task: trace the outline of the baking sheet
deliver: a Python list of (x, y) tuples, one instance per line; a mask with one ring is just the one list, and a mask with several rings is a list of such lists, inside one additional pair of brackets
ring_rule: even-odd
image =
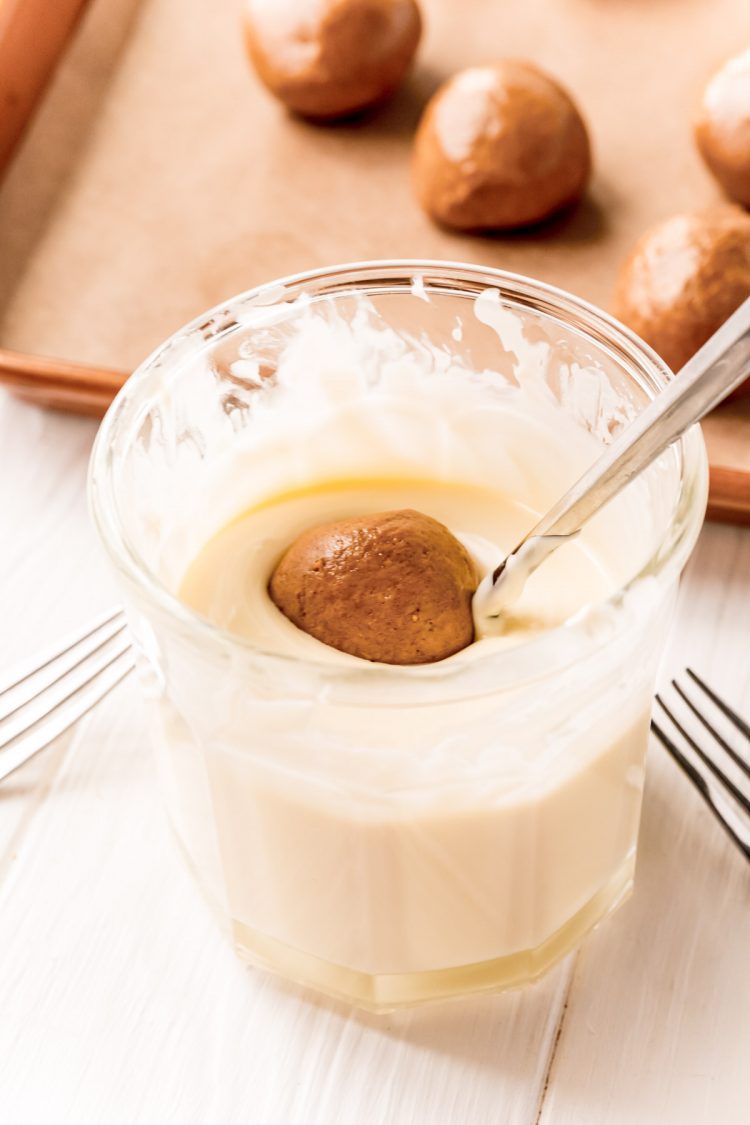
[[(690, 119), (705, 79), (724, 58), (750, 43), (748, 0), (440, 0), (422, 0), (427, 28), (412, 78), (389, 104), (363, 119), (333, 126), (313, 126), (291, 117), (262, 89), (245, 61), (240, 30), (240, 0), (94, 0), (0, 191), (0, 343), (8, 348), (131, 369), (163, 338), (195, 314), (238, 291), (283, 274), (349, 259), (414, 256), (479, 262), (534, 275), (608, 307), (618, 264), (644, 227), (677, 210), (709, 204), (721, 198), (692, 145)], [(409, 180), (410, 142), (421, 108), (440, 80), (460, 67), (508, 55), (534, 59), (570, 86), (591, 125), (596, 171), (588, 197), (574, 213), (533, 232), (486, 238), (453, 234), (434, 227), (415, 204)], [(743, 405), (724, 409), (708, 426), (712, 463), (723, 470), (717, 514), (750, 518), (750, 415)]]

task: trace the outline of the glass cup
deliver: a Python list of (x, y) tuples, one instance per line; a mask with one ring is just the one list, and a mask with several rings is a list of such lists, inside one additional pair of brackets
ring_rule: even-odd
[[(130, 378), (103, 421), (91, 459), (90, 499), (94, 520), (120, 583), (139, 660), (167, 810), (184, 854), (243, 958), (373, 1011), (475, 991), (523, 986), (550, 968), (626, 896), (632, 885), (652, 693), (679, 575), (696, 540), (706, 507), (707, 465), (700, 431), (692, 429), (640, 478), (630, 526), (610, 525), (625, 545), (640, 542), (628, 580), (611, 596), (541, 635), (467, 665), (449, 661), (417, 669), (368, 664), (348, 668), (263, 651), (201, 618), (176, 596), (184, 570), (211, 533), (242, 510), (242, 485), (205, 498), (224, 472), (237, 441), (252, 442), (259, 403), (272, 401), (275, 366), (300, 316), (312, 308), (353, 325), (362, 305), (416, 347), (425, 338), (472, 369), (497, 372), (497, 383), (523, 380), (517, 356), (527, 347), (547, 398), (604, 444), (671, 378), (656, 354), (606, 314), (557, 289), (500, 271), (451, 263), (397, 261), (356, 264), (299, 275), (252, 290), (202, 316), (168, 340)], [(476, 298), (491, 293), (503, 330), (473, 315)], [(554, 479), (539, 483), (538, 510), (553, 503), (561, 489)], [(357, 465), (334, 467), (357, 476)]]

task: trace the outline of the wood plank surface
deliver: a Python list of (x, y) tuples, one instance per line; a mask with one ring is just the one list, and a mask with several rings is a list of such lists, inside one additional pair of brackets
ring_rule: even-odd
[[(0, 787), (0, 1119), (20, 1125), (485, 1125), (664, 1125), (743, 1125), (747, 1118), (745, 1046), (750, 1036), (746, 937), (750, 904), (747, 869), (687, 784), (655, 745), (650, 757), (635, 897), (571, 959), (530, 991), (436, 1006), (383, 1018), (362, 1015), (245, 967), (236, 958), (188, 874), (165, 822), (135, 681), (128, 682), (70, 736)], [(114, 594), (86, 515), (83, 486), (92, 422), (36, 412), (8, 398), (0, 400), (0, 543), (3, 668), (76, 626), (110, 603)], [(690, 661), (747, 713), (750, 693), (747, 640), (750, 629), (750, 537), (745, 529), (707, 525), (688, 573), (664, 678)]]
[[(534, 1119), (572, 969), (570, 960), (532, 991), (396, 1014), (385, 1019), (367, 1016), (242, 965), (190, 877), (165, 820), (135, 680), (127, 682), (68, 737), (0, 787), (0, 1121), (23, 1125), (347, 1125), (413, 1123), (495, 1125), (499, 1104), (508, 1122), (528, 1123)], [(114, 600), (114, 592), (87, 517), (83, 486), (92, 422), (44, 414), (6, 397), (0, 400), (0, 445), (5, 469), (0, 482), (0, 607), (3, 617), (3, 668), (76, 627)]]
[[(747, 1037), (750, 1032), (750, 974), (744, 968), (750, 919), (750, 869), (657, 742), (652, 742), (634, 898), (581, 953), (552, 1068), (540, 1125), (634, 1125), (704, 1122), (738, 1125), (747, 1120), (749, 1110), (737, 1100), (747, 1076)], [(747, 638), (750, 634), (750, 532), (718, 526), (705, 529), (681, 587), (677, 620), (663, 666), (662, 689), (689, 664), (745, 716), (750, 716), (750, 667)]]

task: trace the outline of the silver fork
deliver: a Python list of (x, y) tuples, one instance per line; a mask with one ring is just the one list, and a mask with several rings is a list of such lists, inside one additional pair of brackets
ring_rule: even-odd
[[(674, 705), (667, 704), (660, 695), (655, 696), (660, 720), (652, 718), (651, 729), (689, 779), (738, 848), (750, 861), (750, 800), (737, 783), (750, 781), (750, 763), (748, 751), (741, 752), (735, 747), (739, 741), (750, 743), (750, 724), (725, 703), (692, 669), (688, 668), (681, 684), (676, 678), (671, 685), (681, 701), (682, 719), (677, 716)], [(715, 727), (720, 714), (724, 717), (725, 735)], [(673, 733), (667, 734), (662, 723), (665, 716)], [(712, 712), (713, 721), (704, 713), (707, 705)], [(701, 727), (709, 736), (706, 741), (701, 736)], [(731, 731), (735, 745), (728, 739)]]
[(16, 668), (8, 682), (0, 685), (0, 781), (22, 765), (80, 719), (128, 675), (135, 664), (122, 609), (109, 611), (53, 649), (40, 654), (32, 661)]

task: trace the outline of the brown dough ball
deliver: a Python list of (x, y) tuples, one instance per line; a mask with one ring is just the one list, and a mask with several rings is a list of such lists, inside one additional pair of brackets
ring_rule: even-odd
[(396, 89), (412, 61), (421, 33), (421, 15), (416, 0), (247, 0), (245, 12), (245, 36), (248, 53), (262, 81), (288, 108), (301, 115), (316, 119), (336, 118), (352, 114), (381, 101)]
[(475, 67), (459, 72), (446, 82), (430, 100), (417, 130), (414, 152), (413, 172), (417, 198), (430, 216), (444, 225), (464, 230), (507, 229), (538, 223), (581, 198), (591, 171), (591, 154), (587, 128), (574, 102), (559, 84), (532, 63), (507, 59), (492, 66)]
[(417, 511), (406, 509), (328, 523), (305, 532), (294, 542), (276, 566), (269, 583), (269, 594), (276, 605), (296, 626), (334, 648), (368, 660), (400, 665), (429, 663), (440, 660), (470, 645), (474, 638), (471, 600), (478, 581), (474, 566), (466, 550), (443, 524)]
[(695, 138), (700, 152), (709, 169), (730, 197), (746, 206), (750, 206), (750, 49), (728, 61), (715, 75), (705, 90), (700, 111), (695, 123)]
[(673, 370), (677, 372), (750, 293), (750, 216), (735, 206), (725, 205), (701, 211), (678, 214), (646, 232), (636, 245), (621, 269), (615, 296), (615, 314), (653, 347)]

